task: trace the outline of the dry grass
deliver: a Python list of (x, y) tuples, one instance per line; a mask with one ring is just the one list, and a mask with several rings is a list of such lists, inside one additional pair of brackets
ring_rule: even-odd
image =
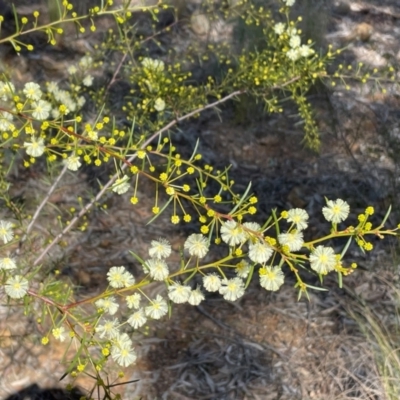
[(385, 399), (385, 390), (371, 345), (366, 341), (354, 322), (340, 303), (352, 304), (350, 297), (333, 287), (331, 292), (324, 297), (312, 296), (311, 302), (296, 302), (292, 289), (287, 287), (274, 296), (269, 296), (253, 287), (241, 302), (235, 306), (210, 298), (199, 313), (188, 307), (180, 307), (175, 310), (175, 317), (166, 325), (158, 326), (155, 332), (162, 338), (147, 351), (148, 372), (141, 370), (144, 377), (150, 375), (157, 377), (148, 388), (148, 398), (179, 399), (295, 399), (347, 400), (352, 399)]
[(365, 299), (359, 297), (353, 301), (351, 306), (346, 306), (346, 310), (351, 317), (357, 322), (360, 329), (367, 340), (372, 353), (377, 370), (377, 374), (380, 378), (382, 387), (386, 397), (385, 398), (389, 400), (394, 400), (400, 398), (400, 318), (399, 314), (400, 292), (398, 279), (387, 279), (392, 277), (379, 273), (375, 278), (383, 284), (385, 290), (383, 299), (379, 302), (371, 304), (366, 303)]

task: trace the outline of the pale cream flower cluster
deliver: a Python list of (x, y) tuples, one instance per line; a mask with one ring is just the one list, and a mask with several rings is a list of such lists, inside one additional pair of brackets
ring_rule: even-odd
[(22, 298), (26, 295), (29, 288), (29, 283), (27, 279), (20, 275), (16, 275), (7, 279), (5, 286), (5, 291), (8, 296), (14, 299), (18, 299)]
[[(86, 100), (84, 96), (76, 96), (74, 92), (70, 92), (66, 90), (60, 88), (57, 82), (52, 81), (47, 84), (47, 92), (49, 96), (52, 100), (54, 104), (51, 114), (54, 119), (58, 119), (60, 116), (60, 107), (62, 104), (65, 108), (64, 115), (68, 115), (72, 112), (75, 112), (79, 109), (85, 104)], [(79, 86), (74, 89), (80, 89)]]
[(44, 153), (45, 149), (44, 139), (40, 137), (38, 138), (34, 136), (32, 136), (30, 142), (24, 142), (24, 146), (26, 149), (27, 154), (33, 157), (39, 157)]
[(13, 228), (13, 224), (10, 222), (2, 220), (0, 220), (0, 238), (5, 244), (9, 242), (13, 239), (14, 235)]
[(64, 164), (66, 165), (68, 169), (72, 171), (76, 171), (80, 168), (82, 164), (80, 161), (80, 157), (78, 156), (74, 153), (72, 153), (65, 161), (64, 159)]
[(215, 273), (211, 273), (203, 277), (203, 285), (205, 289), (209, 292), (219, 292), (223, 296), (225, 300), (234, 301), (238, 299), (243, 296), (245, 289), (245, 285), (243, 279), (237, 277), (229, 279), (221, 277)]
[(193, 290), (190, 286), (182, 284), (175, 282), (168, 287), (168, 296), (171, 301), (177, 304), (186, 303), (186, 302), (192, 305), (196, 306), (200, 304), (205, 298), (204, 294), (201, 291), (199, 287)]
[[(124, 326), (128, 324), (134, 329), (138, 329), (145, 325), (149, 319), (153, 319), (157, 320), (168, 314), (168, 305), (166, 300), (161, 295), (157, 294), (153, 300), (146, 297), (148, 301), (147, 305), (142, 305), (142, 296), (138, 290), (132, 294), (125, 296), (126, 305), (128, 309), (132, 310), (125, 323), (116, 318), (106, 318), (107, 315), (113, 316), (118, 312), (120, 305), (115, 296), (110, 296), (99, 299), (94, 303), (100, 315), (95, 331), (98, 336), (99, 340), (104, 340), (111, 345), (110, 353), (113, 360), (119, 365), (123, 367), (127, 367), (136, 361), (137, 356), (131, 340), (127, 333), (121, 331)], [(110, 268), (107, 274), (107, 278), (109, 282), (109, 286), (117, 292), (120, 290), (135, 289), (135, 279), (131, 273), (122, 266), (115, 266)], [(166, 263), (162, 258), (169, 255), (171, 252), (170, 244), (164, 238), (153, 242), (148, 254), (154, 257), (146, 262), (145, 269), (147, 273), (149, 266), (157, 262)], [(63, 340), (63, 331), (59, 328), (54, 328), (53, 335), (59, 340)], [(177, 294), (181, 291), (177, 283), (175, 298), (180, 299), (183, 294)], [(151, 273), (159, 278), (158, 272), (160, 271), (156, 270)], [(188, 299), (195, 297), (197, 295), (191, 295)]]
[(309, 259), (311, 268), (319, 274), (324, 275), (334, 270), (335, 267), (338, 262), (338, 260), (333, 248), (320, 245), (316, 247), (316, 249), (310, 254)]
[(330, 200), (327, 200), (327, 206), (323, 207), (322, 211), (324, 216), (326, 220), (335, 224), (342, 222), (347, 219), (350, 211), (350, 208), (348, 203), (340, 199), (334, 201)]
[[(26, 295), (29, 288), (29, 284), (28, 280), (24, 277), (20, 275), (16, 275), (8, 278), (5, 282), (4, 288), (5, 292), (10, 298), (17, 299), (21, 299)], [(8, 221), (0, 220), (0, 239), (6, 244), (12, 241), (14, 237), (13, 227), (12, 223)], [(0, 272), (4, 270), (4, 272), (13, 270), (17, 268), (17, 265), (15, 259), (10, 257), (2, 257), (0, 260)]]
[(148, 70), (154, 72), (160, 72), (164, 71), (164, 62), (161, 60), (154, 59), (147, 57), (145, 57), (141, 62), (142, 66)]
[[(141, 62), (146, 79), (143, 80), (146, 85), (148, 91), (154, 94), (160, 91), (160, 86), (158, 82), (157, 78), (164, 70), (165, 66), (163, 60), (153, 59), (145, 56)], [(165, 100), (161, 97), (157, 97), (154, 101), (154, 109), (160, 113), (165, 110), (166, 104)]]
[[(59, 87), (57, 82), (51, 82), (47, 83), (47, 90), (44, 94), (40, 85), (34, 82), (27, 82), (24, 86), (20, 93), (25, 99), (18, 104), (18, 111), (29, 114), (35, 119), (40, 121), (44, 121), (50, 118), (57, 119), (64, 115), (75, 112), (84, 105), (86, 100), (84, 96), (78, 96), (80, 86), (75, 84), (73, 91), (64, 90)], [(33, 131), (29, 140), (24, 141), (24, 146), (28, 155), (32, 157), (39, 157), (44, 154), (46, 147), (43, 137)], [(0, 132), (14, 131), (15, 127), (13, 123), (14, 117), (12, 113), (5, 111), (0, 111)], [(4, 81), (0, 81), (0, 99), (6, 101), (11, 99), (15, 93), (15, 86), (10, 82)], [(81, 61), (78, 66), (69, 66), (68, 71), (71, 75), (75, 75), (79, 71), (83, 73), (91, 67), (93, 60), (89, 57), (85, 56)], [(71, 155), (69, 159), (64, 161), (69, 169), (75, 172), (81, 165), (79, 158), (75, 155)], [(83, 86), (91, 86), (94, 78), (86, 74), (82, 79)], [(17, 112), (16, 108), (11, 111)]]
[(117, 194), (121, 195), (125, 193), (130, 189), (129, 178), (127, 175), (123, 175), (122, 177), (116, 179), (116, 180), (112, 186), (111, 188), (113, 192), (117, 193)]
[[(286, 51), (286, 57), (292, 61), (296, 61), (301, 58), (306, 58), (314, 54), (316, 52), (309, 46), (311, 45), (301, 44), (301, 38), (298, 30), (294, 27), (281, 22), (274, 24), (273, 29), (276, 35), (281, 36), (286, 34), (289, 39), (288, 42), (289, 47)], [(285, 4), (290, 7), (296, 2), (293, 0), (284, 0)]]
[(260, 285), (267, 290), (272, 291), (277, 291), (283, 285), (284, 281), (284, 275), (280, 266), (267, 266), (261, 268), (259, 272), (260, 281)]
[(187, 239), (184, 244), (184, 249), (188, 251), (191, 256), (198, 257), (199, 259), (205, 257), (209, 250), (209, 246), (210, 246), (208, 238), (202, 234), (191, 234)]
[(283, 0), (283, 1), (286, 5), (286, 6), (290, 7), (294, 5), (295, 4), (295, 0)]

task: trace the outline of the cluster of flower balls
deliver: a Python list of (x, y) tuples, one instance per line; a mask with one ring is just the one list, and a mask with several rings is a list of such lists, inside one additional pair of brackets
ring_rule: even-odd
[[(232, 220), (224, 223), (220, 230), (222, 240), (231, 247), (242, 246), (248, 241), (248, 258), (255, 264), (261, 264), (260, 277), (260, 285), (269, 290), (278, 290), (283, 283), (284, 277), (280, 266), (268, 266), (267, 263), (275, 251), (273, 246), (265, 241), (262, 235), (262, 230), (259, 224), (254, 222), (248, 222), (241, 225)], [(218, 291), (227, 300), (233, 301), (244, 295), (244, 280), (247, 276), (251, 267), (250, 263), (243, 259), (236, 266), (236, 277), (228, 279), (213, 273), (203, 276), (203, 283), (204, 289), (210, 292)], [(278, 241), (281, 247), (287, 252), (299, 251), (304, 243), (303, 230), (307, 228), (309, 216), (305, 210), (297, 208), (284, 213), (286, 220), (292, 224), (289, 231), (278, 234)], [(155, 281), (163, 281), (167, 279), (170, 271), (165, 259), (171, 255), (171, 246), (166, 239), (153, 240), (149, 252), (150, 257), (143, 265), (144, 272)], [(333, 248), (319, 245), (311, 252), (309, 259), (311, 268), (319, 274), (326, 274), (334, 269), (338, 260)], [(199, 287), (192, 289), (188, 286), (175, 282), (168, 287), (170, 301), (177, 303), (187, 303), (197, 305), (205, 298)], [(184, 248), (191, 257), (203, 258), (207, 255), (210, 245), (209, 238), (201, 234), (191, 234), (184, 243)], [(328, 221), (336, 224), (345, 220), (349, 213), (349, 205), (344, 201), (340, 199), (335, 201), (329, 200), (323, 210), (323, 214)], [(135, 281), (132, 275), (122, 267), (113, 267), (108, 274), (108, 279), (111, 287), (116, 288), (128, 287), (133, 285)], [(22, 276), (16, 275), (7, 279), (5, 287), (6, 293), (13, 298), (23, 298), (28, 290), (28, 281)], [(143, 321), (142, 315), (147, 315), (157, 319), (162, 317), (167, 311), (167, 305), (158, 299), (154, 308), (154, 302), (146, 309), (135, 314), (134, 320)], [(12, 223), (5, 221), (0, 221), (0, 237), (5, 244), (12, 240), (13, 234)], [(98, 300), (97, 306), (107, 311), (112, 315), (117, 311), (119, 305), (111, 298)], [(0, 261), (0, 270), (12, 270), (16, 268), (16, 260), (11, 257), (2, 257)], [(127, 297), (128, 306), (132, 308), (139, 304), (140, 295), (137, 293)], [(139, 322), (135, 322), (134, 327), (138, 327)]]
[[(5, 292), (10, 298), (19, 299), (24, 297), (27, 293), (29, 287), (29, 283), (27, 279), (21, 275), (16, 275), (8, 277), (6, 281), (4, 287)], [(0, 220), (0, 237), (4, 244), (6, 244), (12, 241), (14, 237), (13, 226), (12, 222)], [(17, 266), (16, 260), (11, 257), (8, 256), (0, 258), (0, 271), (8, 271), (15, 270)]]
[[(287, 38), (289, 47), (286, 51), (286, 57), (292, 61), (296, 61), (301, 58), (306, 58), (314, 54), (315, 52), (310, 46), (305, 44), (301, 44), (301, 38), (298, 31), (295, 27), (282, 22), (278, 22), (273, 28), (275, 34), (282, 38), (283, 37)], [(286, 6), (290, 7), (294, 5), (295, 0), (283, 0)]]
[[(270, 291), (278, 290), (285, 280), (281, 265), (275, 266), (267, 264), (279, 245), (287, 253), (301, 250), (304, 243), (302, 231), (307, 228), (309, 216), (305, 210), (297, 208), (283, 213), (283, 217), (291, 224), (289, 230), (278, 235), (278, 243), (272, 244), (264, 238), (261, 226), (254, 222), (239, 224), (231, 219), (222, 224), (220, 231), (222, 241), (232, 248), (239, 248), (248, 243), (248, 258), (253, 264), (243, 258), (235, 267), (236, 276), (230, 279), (215, 272), (203, 274), (202, 283), (205, 290), (209, 292), (219, 292), (226, 300), (234, 301), (243, 296), (245, 289), (245, 281), (252, 267), (257, 264), (261, 265), (259, 272), (261, 286)], [(101, 316), (94, 329), (99, 338), (111, 342), (111, 349), (105, 348), (104, 352), (109, 351), (113, 359), (121, 366), (128, 366), (136, 360), (136, 354), (132, 346), (132, 342), (128, 335), (119, 331), (126, 323), (136, 330), (141, 327), (150, 319), (160, 319), (168, 313), (168, 300), (159, 294), (153, 299), (148, 298), (138, 286), (134, 293), (124, 297), (127, 308), (133, 311), (125, 322), (120, 322), (118, 318), (107, 318), (116, 314), (120, 305), (114, 296), (102, 297), (94, 303)], [(193, 288), (187, 284), (169, 280), (170, 270), (165, 259), (169, 257), (172, 251), (170, 243), (165, 239), (153, 240), (149, 252), (150, 258), (143, 262), (143, 270), (153, 281), (166, 281), (168, 285), (168, 299), (176, 304), (187, 303), (198, 306), (206, 297), (200, 287)], [(325, 274), (335, 269), (339, 259), (332, 248), (319, 245), (310, 253), (309, 258), (311, 268), (320, 274)], [(110, 288), (117, 290), (134, 288), (135, 282), (134, 276), (122, 266), (114, 266), (106, 273)], [(191, 258), (203, 259), (207, 254), (210, 246), (209, 238), (201, 234), (194, 233), (189, 236), (183, 245)], [(328, 221), (334, 224), (344, 221), (349, 213), (349, 205), (341, 199), (334, 201), (329, 200), (323, 210), (323, 214)], [(29, 281), (22, 275), (9, 276), (5, 283), (5, 291), (8, 296), (15, 299), (23, 298), (27, 294), (29, 287)], [(12, 241), (14, 236), (12, 223), (0, 220), (0, 239), (5, 243)], [(0, 260), (0, 270), (9, 271), (17, 268), (15, 259), (3, 256)], [(61, 326), (53, 328), (52, 333), (55, 338), (61, 341), (65, 340), (65, 329)]]
[[(221, 238), (229, 247), (241, 246), (248, 241), (248, 257), (254, 264), (261, 264), (260, 273), (260, 285), (268, 290), (278, 290), (283, 283), (284, 276), (280, 266), (268, 266), (267, 262), (275, 251), (273, 247), (265, 241), (262, 235), (262, 230), (259, 224), (251, 222), (240, 225), (234, 221), (226, 221), (221, 228)], [(143, 262), (143, 271), (154, 281), (168, 281), (168, 299), (176, 304), (187, 303), (197, 306), (205, 297), (199, 286), (193, 288), (188, 284), (176, 282), (169, 279), (170, 270), (165, 259), (169, 257), (172, 251), (170, 243), (166, 239), (152, 240), (149, 252), (150, 258)], [(168, 313), (168, 300), (159, 294), (154, 299), (150, 299), (138, 288), (134, 293), (125, 297), (127, 308), (133, 310), (126, 322), (134, 329), (140, 328), (150, 319), (160, 319)], [(121, 323), (118, 318), (100, 320), (95, 329), (100, 339), (105, 339), (111, 342), (111, 357), (122, 366), (127, 366), (136, 359), (132, 344), (120, 329), (126, 323)], [(229, 279), (214, 273), (204, 274), (202, 280), (203, 288), (209, 292), (219, 292), (226, 300), (234, 301), (243, 296), (245, 289), (245, 281), (251, 268), (251, 264), (243, 259), (235, 267), (236, 276)], [(292, 223), (292, 229), (277, 236), (281, 247), (286, 246), (288, 251), (299, 251), (304, 243), (302, 231), (308, 227), (308, 215), (304, 209), (291, 209), (285, 216), (288, 222)], [(322, 274), (326, 273), (333, 269), (337, 263), (337, 257), (331, 247), (318, 246), (309, 256), (311, 268)], [(107, 277), (110, 287), (117, 290), (134, 287), (135, 281), (133, 276), (124, 266), (110, 268)], [(203, 258), (207, 255), (210, 246), (209, 239), (201, 234), (194, 233), (189, 236), (183, 245), (190, 257)], [(349, 213), (349, 207), (347, 203), (339, 199), (335, 201), (328, 201), (327, 206), (323, 208), (323, 213), (326, 219), (333, 223), (338, 223), (346, 219)], [(99, 312), (112, 316), (118, 312), (119, 304), (113, 295), (96, 301), (95, 305)]]
[[(48, 82), (46, 92), (43, 92), (41, 86), (34, 82), (27, 82), (18, 97), (15, 87), (12, 82), (6, 81), (0, 81), (0, 100), (10, 103), (12, 100), (25, 98), (25, 101), (18, 100), (14, 109), (9, 112), (4, 110), (0, 112), (0, 132), (3, 132), (3, 137), (7, 137), (9, 131), (14, 135), (16, 131), (14, 123), (14, 116), (17, 112), (31, 114), (33, 118), (40, 121), (44, 121), (50, 118), (57, 120), (62, 115), (67, 115), (72, 112), (75, 112), (83, 106), (86, 100), (84, 96), (77, 96), (81, 87), (75, 83), (70, 91), (61, 89), (57, 82)], [(40, 157), (45, 151), (44, 137), (35, 134), (34, 130), (27, 128), (26, 133), (30, 135), (30, 140), (24, 142), (24, 146), (28, 155), (32, 157)], [(93, 59), (89, 56), (84, 56), (76, 66), (71, 66), (67, 69), (71, 76), (76, 75), (78, 71), (82, 74), (81, 83), (85, 86), (92, 86), (93, 78), (86, 73), (93, 66)], [(76, 83), (80, 80), (76, 78)]]

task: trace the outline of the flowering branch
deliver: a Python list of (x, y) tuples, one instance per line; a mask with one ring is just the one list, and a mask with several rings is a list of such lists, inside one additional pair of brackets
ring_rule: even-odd
[[(70, 222), (52, 241), (41, 253), (35, 260), (33, 264), (35, 266), (41, 263), (46, 255), (63, 237), (67, 233), (71, 230), (81, 217), (85, 215), (102, 197), (118, 178), (118, 173), (116, 173), (110, 179), (90, 202), (85, 205), (82, 209)], [(183, 121), (203, 111), (214, 107), (227, 101), (232, 98), (244, 93), (241, 89), (228, 95), (221, 99), (207, 105), (201, 108), (199, 108), (185, 115), (174, 120), (153, 134), (146, 140), (143, 143), (140, 147), (140, 149), (144, 149), (156, 138), (178, 123)], [(121, 167), (121, 171), (124, 171), (137, 157), (137, 152), (127, 159), (125, 163)]]

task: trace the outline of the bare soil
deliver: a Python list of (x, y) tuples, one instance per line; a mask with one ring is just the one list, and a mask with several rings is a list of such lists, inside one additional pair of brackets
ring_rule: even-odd
[[(298, 298), (289, 276), (284, 288), (277, 293), (267, 293), (254, 282), (241, 300), (232, 304), (210, 295), (200, 307), (177, 306), (171, 319), (152, 324), (138, 336), (137, 349), (140, 355), (137, 365), (129, 369), (121, 381), (137, 381), (114, 387), (114, 393), (120, 393), (123, 399), (191, 399), (334, 400), (355, 399), (384, 400), (385, 396), (371, 346), (362, 335), (347, 310), (363, 301), (388, 325), (394, 310), (392, 289), (386, 282), (397, 284), (399, 271), (388, 246), (377, 243), (374, 252), (366, 257), (357, 250), (350, 250), (349, 259), (361, 265), (346, 281), (344, 289), (339, 289), (333, 277), (323, 283), (329, 292), (310, 292), (310, 300)], [(313, 218), (310, 235), (318, 235), (328, 229), (320, 216), (325, 197), (347, 199), (355, 215), (369, 205), (375, 205), (377, 219), (382, 218), (391, 203), (395, 211), (388, 223), (394, 225), (398, 215), (398, 159), (395, 151), (399, 138), (399, 92), (390, 85), (386, 95), (379, 95), (367, 87), (361, 91), (353, 84), (351, 91), (317, 88), (309, 97), (320, 125), (322, 148), (318, 155), (304, 147), (302, 130), (295, 107), (289, 106), (282, 115), (267, 116), (256, 104), (233, 103), (222, 112), (222, 123), (212, 111), (183, 126), (174, 138), (184, 153), (191, 153), (195, 141), (200, 137), (200, 150), (206, 162), (221, 167), (232, 163), (231, 176), (239, 187), (245, 188), (249, 181), (260, 200), (258, 218), (263, 219), (272, 209), (305, 208)], [(84, 233), (77, 231), (66, 237), (66, 247), (60, 247), (52, 255), (49, 271), (60, 270), (63, 277), (81, 286), (81, 293), (93, 292), (105, 285), (105, 273), (112, 265), (124, 265), (135, 274), (140, 274), (140, 267), (129, 254), (129, 249), (145, 256), (150, 241), (162, 235), (173, 239), (173, 249), (178, 250), (192, 226), (171, 227), (167, 213), (150, 226), (153, 189), (145, 183), (141, 189), (139, 205), (133, 207), (124, 196), (106, 198), (107, 210), (99, 206), (89, 214), (89, 229)], [(377, 1), (325, 2), (324, 37), (337, 47), (349, 46), (342, 59), (361, 61), (379, 67), (388, 60), (397, 65), (400, 60), (400, 7), (395, 0)], [(63, 366), (59, 362), (66, 348), (52, 342), (45, 348), (34, 339), (42, 335), (35, 322), (22, 319), (20, 311), (10, 315), (4, 304), (0, 309), (2, 320), (0, 324), (0, 397), (4, 398), (35, 383), (42, 388), (62, 387)], [(4, 69), (15, 68), (15, 77), (24, 83), (42, 73), (51, 79), (62, 79), (69, 61), (80, 57), (91, 45), (82, 40), (74, 43), (63, 42), (63, 49), (43, 50), (36, 64), (27, 56), (18, 57), (7, 51), (2, 61)], [(80, 174), (70, 175), (57, 189), (36, 228), (39, 233), (58, 229), (57, 214), (77, 204), (77, 193), (88, 199), (92, 194), (87, 183), (95, 187), (97, 176), (89, 168)], [(15, 172), (13, 193), (16, 198), (22, 198), (27, 208), (34, 210), (38, 199), (43, 198), (49, 187), (39, 169)], [(91, 386), (92, 379), (81, 376), (73, 383), (85, 390)], [(205, 40), (184, 25), (190, 40)], [(360, 24), (368, 24), (372, 31), (361, 38)], [(37, 251), (42, 244), (39, 238), (31, 245)], [(310, 284), (318, 284), (316, 277), (309, 275)], [(153, 285), (151, 295), (164, 288)], [(28, 2), (21, 5), (23, 11), (31, 9)], [(116, 378), (116, 371), (109, 376), (110, 383)]]

